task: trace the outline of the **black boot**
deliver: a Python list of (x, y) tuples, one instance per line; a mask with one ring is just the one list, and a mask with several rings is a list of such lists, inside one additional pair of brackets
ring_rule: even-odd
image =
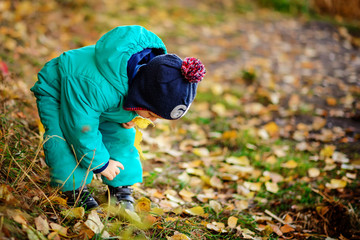
[(131, 210), (129, 211), (134, 211), (134, 199), (131, 194), (132, 194), (133, 190), (130, 186), (125, 186), (115, 187), (109, 186), (110, 196), (116, 197), (116, 203), (126, 209)]
[(85, 210), (87, 210), (98, 207), (99, 206), (95, 199), (94, 199), (92, 195), (89, 191), (87, 187), (85, 186), (86, 187), (81, 187), (73, 191), (70, 191), (64, 192), (64, 194), (67, 198), (67, 203), (69, 206), (84, 207)]

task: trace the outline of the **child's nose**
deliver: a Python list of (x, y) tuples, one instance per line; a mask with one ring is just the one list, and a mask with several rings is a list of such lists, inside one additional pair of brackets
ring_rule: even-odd
[(149, 117), (150, 120), (154, 122), (157, 118), (158, 117)]

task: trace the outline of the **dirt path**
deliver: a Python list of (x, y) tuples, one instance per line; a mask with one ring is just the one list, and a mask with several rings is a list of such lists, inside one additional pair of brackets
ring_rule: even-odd
[[(276, 123), (285, 130), (283, 136), (300, 141), (304, 140), (319, 141), (328, 144), (335, 144), (340, 149), (353, 157), (358, 158), (360, 153), (360, 120), (360, 50), (350, 44), (349, 37), (344, 29), (338, 29), (330, 24), (326, 23), (274, 16), (261, 17), (251, 14), (241, 19), (235, 18), (214, 30), (203, 30), (203, 35), (207, 38), (191, 51), (207, 51), (209, 58), (209, 67), (216, 77), (215, 81), (221, 82), (225, 79), (228, 87), (243, 79), (242, 71), (254, 72), (256, 77), (250, 84), (249, 90), (254, 92), (245, 101), (261, 102), (265, 106), (276, 106), (273, 117)], [(309, 126), (306, 130), (298, 129), (300, 123)], [(319, 123), (322, 127), (314, 127), (318, 121), (323, 119), (327, 122)], [(298, 137), (299, 130), (302, 136)]]

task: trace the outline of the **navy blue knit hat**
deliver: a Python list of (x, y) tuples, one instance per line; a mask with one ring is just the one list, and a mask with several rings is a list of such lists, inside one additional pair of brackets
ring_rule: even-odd
[(181, 118), (188, 110), (195, 97), (198, 83), (201, 81), (206, 71), (203, 64), (198, 59), (192, 58), (185, 58), (184, 61), (176, 55), (172, 54), (163, 54), (155, 57), (147, 64), (141, 67), (136, 75), (130, 83), (129, 88), (128, 95), (124, 101), (123, 108), (130, 111), (141, 110), (147, 110), (152, 112), (165, 119), (173, 120)]

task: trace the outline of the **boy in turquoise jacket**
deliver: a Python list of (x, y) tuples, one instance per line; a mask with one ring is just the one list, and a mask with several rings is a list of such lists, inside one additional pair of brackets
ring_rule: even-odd
[(142, 168), (138, 153), (134, 145), (135, 133), (133, 119), (137, 116), (145, 117), (153, 121), (158, 118), (173, 120), (178, 119), (186, 113), (195, 97), (198, 84), (205, 74), (205, 68), (199, 60), (194, 58), (186, 58), (182, 60), (174, 54), (167, 54), (166, 48), (160, 37), (140, 26), (122, 26), (114, 29), (103, 35), (95, 45), (68, 51), (48, 62), (38, 74), (38, 80), (31, 89), (37, 100), (37, 105), (41, 121), (45, 128), (44, 143), (45, 160), (50, 170), (51, 183), (55, 186), (59, 186), (68, 198), (68, 205), (84, 206), (88, 210), (99, 205), (85, 186), (91, 182), (94, 173), (100, 173), (104, 183), (109, 186), (110, 194), (116, 198), (118, 203), (131, 210), (133, 209), (133, 202), (131, 185), (142, 182)]

